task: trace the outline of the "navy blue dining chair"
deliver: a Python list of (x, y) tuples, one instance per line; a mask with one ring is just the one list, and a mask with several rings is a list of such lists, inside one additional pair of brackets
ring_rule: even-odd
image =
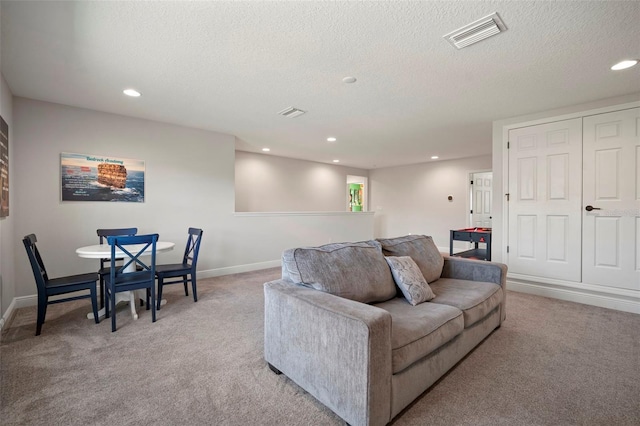
[(158, 282), (157, 309), (160, 310), (163, 287), (164, 285), (180, 283), (184, 284), (185, 296), (188, 296), (188, 290), (187, 283), (191, 282), (193, 294), (194, 302), (197, 302), (196, 269), (198, 256), (203, 230), (196, 228), (189, 228), (188, 233), (188, 237), (184, 253), (182, 263), (174, 264), (158, 265), (156, 268), (156, 275)]
[[(37, 298), (38, 302), (37, 311), (36, 337), (41, 334), (42, 326), (45, 321), (46, 311), (49, 304), (59, 303), (86, 298), (91, 298), (92, 308), (94, 316), (95, 322), (99, 324), (96, 284), (99, 278), (97, 273), (88, 273), (61, 277), (50, 279), (47, 272), (43, 261), (36, 245), (37, 239), (35, 234), (29, 234), (23, 238), (23, 243), (27, 252), (37, 286)], [(52, 300), (48, 300), (50, 296), (66, 294), (83, 290), (89, 290), (89, 294), (82, 295)]]
[[(97, 234), (99, 238), (99, 243), (104, 244), (107, 236), (128, 236), (137, 235), (138, 230), (135, 226), (130, 228), (119, 228), (101, 229), (97, 229)], [(110, 274), (110, 258), (100, 258), (100, 268), (98, 271), (100, 278), (100, 308), (104, 307), (105, 299), (104, 288), (105, 290), (104, 278)], [(117, 261), (122, 262), (121, 258)]]
[[(107, 240), (111, 248), (111, 265), (110, 274), (105, 277), (105, 291), (106, 295), (105, 314), (108, 319), (111, 311), (112, 332), (116, 332), (116, 292), (131, 291), (142, 289), (147, 289), (147, 310), (152, 309), (152, 322), (156, 322), (155, 296), (156, 248), (158, 234), (147, 234), (149, 235), (125, 236), (108, 236)], [(116, 256), (120, 256), (122, 263), (118, 264)], [(144, 261), (140, 258), (150, 256), (150, 260)]]

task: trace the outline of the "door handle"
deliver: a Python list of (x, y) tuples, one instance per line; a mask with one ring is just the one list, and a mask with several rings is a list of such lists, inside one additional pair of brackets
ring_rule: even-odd
[(590, 205), (587, 205), (585, 208), (585, 210), (589, 212), (593, 210), (601, 210), (601, 208), (597, 208)]

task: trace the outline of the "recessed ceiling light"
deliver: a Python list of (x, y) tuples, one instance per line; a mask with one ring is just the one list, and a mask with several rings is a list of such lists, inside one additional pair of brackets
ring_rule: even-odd
[(432, 158), (434, 160), (440, 158), (437, 156), (431, 156), (431, 160)]
[(341, 161), (338, 159), (334, 159), (333, 161), (334, 163), (338, 163)]
[(346, 76), (348, 77), (345, 77), (341, 80), (345, 83), (349, 83), (348, 84), (354, 83), (358, 80), (356, 78), (351, 76)]
[(611, 70), (622, 70), (635, 66), (638, 62), (638, 60), (625, 60), (616, 64), (611, 67)]
[(327, 140), (329, 142), (335, 142), (337, 139), (334, 137), (328, 137)]
[(265, 152), (270, 152), (270, 148), (262, 148), (262, 151)]
[(142, 94), (134, 89), (126, 89), (122, 92), (126, 95), (132, 97), (140, 97), (141, 95)]

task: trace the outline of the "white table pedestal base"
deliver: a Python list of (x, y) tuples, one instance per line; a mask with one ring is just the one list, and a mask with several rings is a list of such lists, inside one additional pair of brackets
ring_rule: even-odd
[[(138, 320), (138, 315), (136, 309), (136, 299), (140, 298), (141, 299), (146, 300), (146, 293), (141, 297), (136, 297), (136, 293), (141, 290), (135, 291), (128, 291), (116, 293), (116, 306), (121, 302), (128, 302), (130, 306), (131, 314), (134, 320)], [(98, 315), (100, 319), (104, 318), (106, 314), (106, 308), (102, 308), (98, 311)], [(93, 311), (87, 314), (87, 319), (94, 319)], [(166, 299), (162, 299), (160, 305), (163, 306), (167, 303)]]

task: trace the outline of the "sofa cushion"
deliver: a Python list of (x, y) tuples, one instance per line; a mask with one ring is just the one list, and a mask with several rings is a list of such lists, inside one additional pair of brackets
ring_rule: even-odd
[(463, 280), (450, 278), (442, 278), (437, 282), (430, 285), (436, 296), (431, 302), (441, 304), (453, 306), (463, 311), (464, 317), (464, 326), (467, 328), (483, 318), (499, 305), (503, 299), (503, 294), (502, 289), (499, 285), (487, 282)]
[(420, 269), (424, 277), (429, 284), (439, 279), (441, 275), (444, 263), (444, 258), (434, 243), (432, 237), (421, 235), (406, 235), (408, 236), (386, 239), (375, 240), (381, 243), (383, 252), (385, 256), (410, 256), (416, 263)]
[(432, 303), (424, 303), (412, 307), (404, 298), (400, 297), (374, 305), (389, 312), (392, 318), (392, 329), (391, 333), (392, 345), (392, 370), (394, 374), (399, 372), (430, 353), (449, 341), (462, 332), (464, 328), (463, 312), (451, 306)]
[(282, 257), (282, 279), (300, 284), (345, 298), (365, 303), (380, 302), (393, 298), (396, 294), (396, 288), (389, 267), (382, 254), (381, 245), (375, 241), (351, 243), (334, 243), (317, 247), (297, 248), (284, 251)]
[(412, 305), (416, 305), (433, 299), (435, 296), (417, 265), (410, 256), (389, 256), (385, 258), (390, 267), (393, 278), (396, 284), (402, 292), (406, 300)]

